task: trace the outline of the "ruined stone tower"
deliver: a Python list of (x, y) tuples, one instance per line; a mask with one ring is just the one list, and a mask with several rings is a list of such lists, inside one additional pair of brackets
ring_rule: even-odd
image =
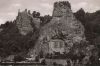
[[(64, 49), (67, 54), (70, 50), (69, 50), (72, 46), (73, 48), (73, 45), (77, 43), (78, 44), (80, 44), (81, 41), (85, 41), (84, 30), (84, 28), (80, 21), (77, 20), (74, 16), (71, 10), (71, 6), (70, 6), (69, 2), (65, 1), (61, 1), (59, 2), (55, 2), (54, 5), (53, 15), (52, 15), (53, 17), (51, 21), (43, 27), (41, 28), (40, 32), (40, 36), (38, 40), (34, 49), (33, 48), (31, 52), (30, 53), (30, 54), (34, 53), (33, 54), (35, 53), (33, 52), (38, 53), (42, 50), (44, 53), (45, 54), (52, 51), (51, 50), (53, 51), (53, 48), (56, 53), (56, 49), (50, 44), (54, 44), (55, 46), (55, 43), (60, 44), (58, 43), (64, 44), (62, 43), (67, 44), (67, 46), (65, 45), (61, 48), (65, 48)], [(53, 47), (52, 48), (49, 47), (51, 46)], [(60, 51), (61, 53), (61, 50)]]
[[(52, 13), (53, 17), (57, 17), (68, 16), (70, 14), (67, 12), (71, 12), (71, 6), (69, 2), (63, 1), (59, 1), (61, 2), (55, 2), (54, 5), (53, 15)], [(66, 16), (66, 14), (67, 14), (67, 15)]]
[[(20, 33), (23, 35), (25, 35), (29, 33), (30, 32), (34, 31), (34, 27), (36, 28), (39, 28), (40, 26), (40, 19), (36, 18), (33, 18), (33, 17), (29, 10), (28, 9), (28, 12), (26, 8), (25, 11), (20, 12), (19, 10), (18, 15), (16, 19), (16, 24), (18, 28)], [(32, 23), (34, 26), (33, 28)]]

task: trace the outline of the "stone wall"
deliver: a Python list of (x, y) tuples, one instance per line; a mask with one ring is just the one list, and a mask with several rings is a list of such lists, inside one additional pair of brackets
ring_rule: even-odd
[(54, 4), (53, 17), (60, 17), (65, 16), (69, 16), (71, 15), (67, 12), (71, 12), (71, 6), (69, 2), (63, 1), (58, 1), (60, 2), (55, 2)]
[(19, 30), (22, 35), (25, 35), (30, 32), (34, 31), (34, 27), (39, 28), (40, 26), (40, 19), (36, 18), (33, 18), (32, 14), (28, 13), (30, 12), (26, 10), (22, 12), (17, 13), (19, 14), (18, 15), (16, 19), (16, 24)]

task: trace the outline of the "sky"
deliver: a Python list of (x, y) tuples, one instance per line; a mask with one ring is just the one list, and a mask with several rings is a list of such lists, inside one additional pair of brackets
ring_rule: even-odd
[(72, 11), (75, 12), (81, 8), (82, 8), (87, 12), (95, 12), (96, 10), (100, 10), (100, 0), (0, 0), (0, 24), (2, 24), (6, 22), (7, 21), (13, 21), (16, 17), (18, 13), (18, 9), (20, 9), (22, 11), (27, 8), (29, 11), (30, 9), (32, 13), (32, 11), (37, 11), (41, 13), (41, 15), (48, 15), (48, 14), (52, 15), (53, 7), (54, 2), (57, 1), (69, 1), (70, 2), (72, 7)]

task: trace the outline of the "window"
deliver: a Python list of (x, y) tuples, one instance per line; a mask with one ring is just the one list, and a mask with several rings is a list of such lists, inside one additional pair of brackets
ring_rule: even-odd
[(58, 42), (54, 42), (54, 48), (58, 48)]
[(63, 47), (63, 43), (61, 42), (59, 42), (60, 49), (61, 48)]

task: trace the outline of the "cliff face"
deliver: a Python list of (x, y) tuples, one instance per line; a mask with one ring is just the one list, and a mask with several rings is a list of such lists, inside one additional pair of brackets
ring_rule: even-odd
[(57, 2), (54, 4), (53, 17), (51, 21), (43, 27), (41, 28), (40, 32), (40, 36), (37, 42), (35, 47), (34, 52), (33, 51), (33, 50), (29, 53), (32, 53), (33, 52), (33, 55), (35, 51), (37, 53), (42, 50), (44, 53), (48, 53), (49, 51), (49, 42), (53, 40), (59, 39), (60, 40), (64, 40), (62, 41), (66, 44), (65, 46), (67, 47), (64, 47), (65, 51), (65, 52), (69, 52), (70, 48), (74, 46), (73, 45), (77, 43), (78, 44), (80, 44), (81, 41), (85, 41), (84, 30), (84, 28), (80, 21), (77, 20), (74, 16), (71, 10), (70, 4), (68, 2), (64, 1), (64, 3), (62, 0), (61, 2)]
[(40, 19), (36, 18), (33, 18), (32, 13), (31, 15), (28, 11), (27, 13), (27, 10), (26, 10), (22, 12), (19, 12), (17, 17), (16, 20), (16, 24), (21, 34), (24, 35), (28, 34), (30, 32), (34, 31), (34, 27), (39, 28), (40, 26)]

